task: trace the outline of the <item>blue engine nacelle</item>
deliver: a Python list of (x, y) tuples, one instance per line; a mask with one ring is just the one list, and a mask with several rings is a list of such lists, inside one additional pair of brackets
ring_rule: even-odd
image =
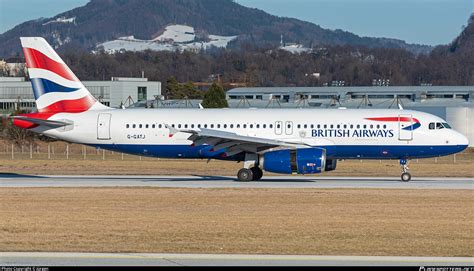
[(294, 173), (303, 174), (311, 174), (324, 172), (326, 168), (326, 150), (319, 148), (304, 148), (300, 149), (271, 151), (263, 154), (261, 163), (259, 164), (263, 165), (263, 169), (270, 172), (288, 174)]

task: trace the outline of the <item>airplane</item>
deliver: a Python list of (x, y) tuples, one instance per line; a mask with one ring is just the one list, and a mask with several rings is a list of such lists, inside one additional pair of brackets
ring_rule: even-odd
[(432, 114), (410, 110), (396, 109), (187, 109), (119, 109), (107, 107), (96, 100), (49, 44), (42, 37), (21, 37), (21, 41), (38, 111), (11, 117), (12, 123), (16, 126), (57, 139), (135, 155), (163, 158), (190, 159), (201, 158), (243, 162), (243, 168), (237, 172), (237, 181), (256, 181), (261, 179), (264, 171), (285, 174), (314, 174), (335, 170), (339, 159), (395, 159), (401, 161), (401, 181), (411, 181), (408, 165), (410, 159), (427, 158), (448, 155), (463, 151), (468, 145), (468, 138), (452, 129), (446, 121)]

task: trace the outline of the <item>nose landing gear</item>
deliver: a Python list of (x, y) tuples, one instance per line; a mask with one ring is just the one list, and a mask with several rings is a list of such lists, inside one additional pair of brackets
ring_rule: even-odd
[(402, 169), (401, 180), (401, 181), (405, 182), (409, 182), (411, 179), (411, 174), (409, 173), (408, 160), (406, 159), (400, 159), (400, 164)]

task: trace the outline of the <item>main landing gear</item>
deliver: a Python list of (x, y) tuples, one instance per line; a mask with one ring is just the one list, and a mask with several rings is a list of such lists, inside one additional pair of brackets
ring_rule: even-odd
[(237, 174), (237, 180), (243, 182), (256, 181), (260, 180), (263, 176), (263, 172), (262, 170), (258, 165), (258, 154), (246, 153), (245, 157), (244, 168), (240, 169)]
[(263, 171), (258, 167), (253, 167), (251, 168), (243, 168), (239, 170), (237, 175), (238, 181), (244, 182), (255, 181), (260, 180), (263, 176)]
[(411, 179), (411, 174), (409, 173), (408, 160), (406, 159), (400, 159), (400, 164), (402, 169), (401, 180), (401, 181), (405, 182), (409, 182)]

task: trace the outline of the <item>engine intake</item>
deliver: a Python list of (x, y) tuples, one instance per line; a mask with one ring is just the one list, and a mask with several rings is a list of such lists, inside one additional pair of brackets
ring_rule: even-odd
[(326, 150), (319, 148), (303, 148), (305, 149), (283, 150), (273, 151), (265, 153), (262, 157), (261, 165), (263, 165), (263, 169), (270, 172), (288, 174), (294, 173), (303, 174), (311, 174), (324, 172), (326, 168)]

